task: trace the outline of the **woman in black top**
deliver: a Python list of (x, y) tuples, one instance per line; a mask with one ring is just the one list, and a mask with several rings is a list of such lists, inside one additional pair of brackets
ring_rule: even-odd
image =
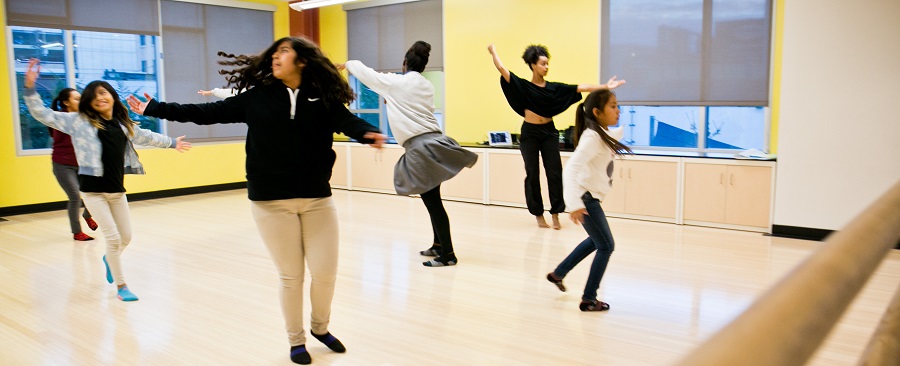
[(350, 113), (344, 104), (354, 99), (354, 92), (332, 63), (314, 43), (302, 38), (285, 37), (277, 41), (259, 56), (225, 55), (234, 59), (220, 64), (238, 67), (230, 71), (220, 70), (239, 93), (234, 96), (217, 102), (202, 104), (184, 104), (157, 102), (145, 94), (146, 103), (130, 95), (128, 102), (134, 112), (181, 122), (191, 122), (202, 125), (221, 123), (246, 123), (248, 127), (245, 149), (248, 192), (253, 215), (263, 240), (279, 272), (281, 303), (291, 348), (290, 357), (295, 363), (308, 364), (312, 359), (305, 347), (305, 334), (303, 326), (303, 298), (304, 266), (307, 262), (312, 277), (310, 289), (312, 335), (338, 353), (346, 349), (328, 330), (338, 257), (338, 221), (329, 182), (335, 158), (332, 148), (333, 133), (339, 132), (364, 143), (380, 148), (386, 138), (377, 128)]
[(549, 227), (543, 216), (544, 207), (541, 195), (538, 156), (542, 157), (547, 178), (553, 225), (553, 229), (561, 229), (558, 214), (565, 210), (562, 188), (562, 168), (559, 150), (559, 134), (553, 122), (552, 117), (561, 113), (582, 98), (580, 93), (603, 89), (612, 90), (626, 82), (613, 76), (605, 85), (583, 84), (576, 85), (545, 81), (549, 68), (549, 52), (544, 45), (531, 45), (527, 47), (522, 57), (533, 73), (530, 82), (520, 78), (505, 68), (496, 52), (494, 44), (490, 44), (487, 49), (492, 56), (494, 65), (501, 74), (501, 87), (511, 108), (524, 119), (518, 140), (526, 171), (525, 186), (526, 203), (530, 213), (536, 217), (538, 226), (544, 228)]

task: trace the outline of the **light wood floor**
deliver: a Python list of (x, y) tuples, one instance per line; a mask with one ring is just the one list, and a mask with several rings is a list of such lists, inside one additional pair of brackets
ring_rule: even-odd
[[(341, 221), (341, 261), (330, 330), (345, 343), (349, 352), (336, 355), (313, 339), (308, 344), (315, 365), (668, 365), (678, 360), (748, 306), (753, 299), (816, 249), (822, 243), (770, 237), (754, 233), (615, 219), (609, 220), (617, 244), (599, 295), (613, 307), (608, 313), (583, 313), (576, 309), (590, 262), (584, 262), (565, 279), (570, 291), (563, 294), (543, 278), (586, 234), (568, 221), (561, 231), (537, 228), (525, 209), (446, 202), (460, 265), (448, 268), (423, 268), (418, 251), (430, 245), (431, 231), (425, 208), (417, 198), (334, 190)], [(104, 281), (103, 239), (85, 243), (71, 241), (64, 211), (6, 217), (9, 221), (0, 223), (0, 365), (291, 365), (277, 294), (277, 275), (251, 218), (246, 192), (239, 190), (131, 203), (135, 240), (122, 258), (128, 282), (141, 301), (126, 304), (116, 299), (114, 287)], [(900, 282), (900, 253), (895, 250), (880, 268), (810, 364), (815, 365), (853, 365)]]

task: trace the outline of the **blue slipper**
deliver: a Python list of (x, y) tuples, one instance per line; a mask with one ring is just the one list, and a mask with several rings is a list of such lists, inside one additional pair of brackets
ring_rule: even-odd
[(128, 302), (129, 301), (137, 301), (138, 297), (129, 290), (127, 286), (117, 290), (118, 294), (118, 297), (120, 300)]
[(106, 258), (105, 254), (103, 257), (103, 261), (106, 269), (106, 279), (108, 283), (112, 284), (114, 281), (113, 277), (110, 270), (109, 266), (106, 259)]

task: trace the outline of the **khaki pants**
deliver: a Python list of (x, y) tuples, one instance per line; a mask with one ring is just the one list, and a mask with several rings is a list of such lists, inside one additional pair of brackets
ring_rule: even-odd
[(82, 192), (84, 205), (93, 215), (106, 241), (106, 260), (116, 285), (122, 285), (126, 284), (123, 273), (120, 258), (121, 254), (130, 243), (132, 238), (132, 233), (128, 203), (126, 193), (94, 193)]
[(302, 198), (271, 201), (251, 201), (251, 210), (262, 238), (272, 258), (279, 273), (281, 285), (280, 298), (288, 336), (291, 346), (305, 344), (306, 338), (303, 325), (303, 289), (305, 269), (305, 262), (308, 263), (311, 276), (310, 297), (312, 311), (311, 318), (311, 331), (317, 334), (326, 334), (328, 326), (337, 272), (339, 239), (336, 209), (331, 197), (306, 199)]

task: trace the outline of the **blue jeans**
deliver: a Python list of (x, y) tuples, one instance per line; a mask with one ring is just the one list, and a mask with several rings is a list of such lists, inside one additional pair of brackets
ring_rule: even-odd
[(583, 226), (589, 236), (576, 247), (558, 266), (552, 273), (561, 279), (592, 252), (596, 251), (587, 280), (582, 299), (586, 301), (592, 301), (597, 300), (597, 291), (614, 248), (614, 242), (605, 214), (600, 205), (599, 200), (594, 198), (590, 193), (586, 193), (581, 197), (588, 214), (584, 221)]

